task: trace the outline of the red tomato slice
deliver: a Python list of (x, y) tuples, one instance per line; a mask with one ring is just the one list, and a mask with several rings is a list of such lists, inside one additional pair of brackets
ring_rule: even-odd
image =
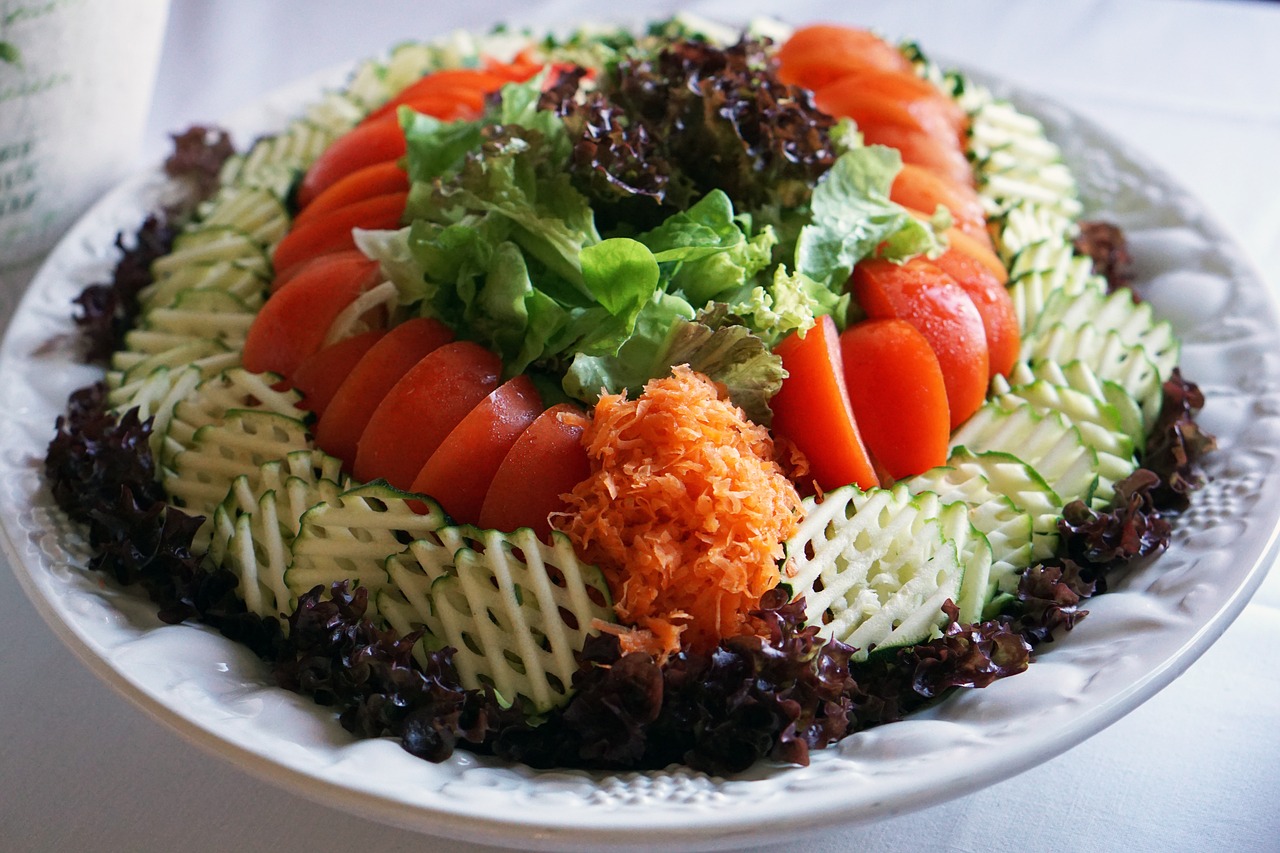
[(772, 399), (770, 405), (774, 413), (772, 430), (795, 444), (808, 458), (813, 478), (823, 490), (831, 490), (850, 483), (865, 489), (877, 486), (879, 481), (862, 442), (846, 390), (836, 326), (830, 316), (824, 316), (802, 337), (795, 331), (774, 348), (788, 374), (780, 390)]
[(905, 207), (932, 214), (939, 204), (949, 209), (955, 226), (968, 233), (973, 232), (987, 237), (985, 212), (976, 191), (970, 186), (945, 179), (937, 173), (914, 164), (904, 163), (890, 190), (890, 199)]
[(832, 25), (814, 25), (798, 29), (778, 50), (776, 56), (779, 66), (779, 77), (785, 82), (813, 90), (848, 74), (869, 69), (874, 70), (914, 73), (912, 65), (898, 49), (878, 36), (866, 30)]
[(950, 111), (938, 108), (936, 100), (924, 99), (906, 101), (859, 86), (860, 76), (853, 76), (841, 79), (816, 91), (814, 97), (816, 106), (828, 115), (851, 118), (865, 135), (868, 129), (888, 125), (892, 125), (926, 134), (936, 139), (942, 144), (963, 149), (962, 131), (953, 124)]
[(550, 533), (549, 515), (567, 509), (561, 497), (590, 475), (590, 462), (582, 443), (584, 415), (575, 406), (560, 404), (544, 411), (520, 436), (502, 461), (487, 491), (478, 519), (479, 527), (509, 532), (527, 526), (544, 538)]
[(361, 256), (304, 271), (269, 297), (257, 315), (247, 334), (242, 357), (242, 365), (251, 372), (275, 372), (291, 380), (298, 366), (321, 347), (331, 326), (340, 313), (361, 294), (382, 281), (378, 263)]
[(427, 461), (464, 417), (499, 385), (501, 362), (497, 355), (472, 342), (460, 341), (440, 346), (409, 369), (384, 397), (372, 414), (358, 442), (353, 473), (358, 480), (367, 481), (382, 478), (395, 488), (409, 490)]
[(405, 192), (409, 189), (409, 181), (406, 173), (397, 160), (390, 160), (361, 168), (345, 176), (328, 187), (294, 218), (291, 227), (295, 229), (320, 215), (356, 202), (382, 195)]
[(354, 367), (373, 345), (386, 334), (385, 329), (376, 329), (352, 336), (323, 347), (302, 361), (294, 372), (292, 383), (303, 395), (302, 406), (318, 415), (322, 414), (340, 385)]
[(869, 319), (847, 328), (840, 337), (845, 378), (853, 413), (867, 447), (881, 469), (896, 480), (946, 463), (950, 434), (950, 415), (942, 370), (926, 338), (907, 321), (894, 319)]
[(928, 109), (943, 117), (963, 147), (970, 118), (960, 105), (927, 80), (921, 78), (913, 72), (889, 71), (866, 69), (856, 71), (832, 81), (819, 88), (815, 96), (822, 92), (834, 93), (838, 88), (849, 87), (887, 97), (905, 105), (928, 101), (928, 106), (920, 109)]
[(397, 192), (378, 196), (353, 203), (321, 215), (290, 231), (276, 246), (273, 256), (273, 265), (278, 275), (288, 276), (297, 265), (325, 254), (355, 249), (354, 229), (394, 229), (400, 227), (408, 192)]
[(474, 407), (448, 435), (427, 461), (412, 484), (410, 491), (433, 496), (455, 522), (471, 524), (478, 522), (483, 504), (497, 470), (522, 433), (536, 420), (543, 410), (541, 398), (528, 376), (520, 375), (502, 384)]
[(953, 278), (968, 294), (982, 318), (988, 348), (990, 377), (1007, 374), (1017, 361), (1020, 348), (1020, 331), (1016, 309), (1010, 294), (1000, 280), (980, 261), (952, 247), (932, 262)]
[(332, 266), (335, 270), (348, 263), (370, 261), (367, 256), (355, 249), (337, 252), (318, 256), (301, 264), (296, 264), (283, 274), (277, 274), (272, 280), (270, 291), (273, 294), (304, 272), (314, 274), (315, 270)]
[(943, 141), (928, 133), (901, 125), (885, 124), (859, 128), (867, 144), (878, 144), (899, 149), (904, 162), (922, 166), (949, 180), (968, 186), (973, 186), (973, 174), (971, 166), (961, 149), (953, 143)]
[(358, 442), (374, 411), (392, 388), (413, 366), (439, 347), (453, 341), (453, 333), (443, 324), (432, 318), (413, 318), (394, 327), (366, 353), (342, 381), (316, 424), (315, 439), (318, 447), (343, 461), (346, 469), (350, 472), (355, 460)]
[(856, 266), (852, 278), (855, 296), (863, 309), (871, 318), (894, 318), (906, 320), (918, 329), (930, 344), (941, 367), (946, 388), (952, 429), (964, 422), (984, 402), (989, 374), (989, 361), (985, 331), (981, 317), (967, 293), (943, 271), (923, 258), (917, 258), (900, 265), (880, 259), (866, 259)]
[(367, 166), (401, 158), (406, 153), (406, 144), (400, 125), (393, 118), (359, 125), (333, 142), (309, 167), (298, 189), (297, 203), (304, 210), (321, 192), (342, 178)]
[[(409, 85), (384, 105), (371, 112), (364, 121), (371, 122), (395, 114), (400, 106), (409, 106), (419, 112), (423, 112), (447, 120), (464, 117), (472, 117), (483, 109), (486, 93), (496, 91), (512, 80), (507, 77), (490, 71), (475, 69), (451, 69), (432, 73)], [(438, 104), (444, 115), (421, 106)], [(470, 115), (458, 115), (459, 111)]]

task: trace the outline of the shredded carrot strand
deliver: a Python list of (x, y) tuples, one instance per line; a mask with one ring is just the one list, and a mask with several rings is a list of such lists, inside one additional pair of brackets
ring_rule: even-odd
[(795, 531), (801, 512), (800, 496), (774, 460), (774, 446), (766, 429), (749, 421), (707, 378), (682, 365), (669, 377), (651, 381), (637, 400), (627, 401), (625, 394), (602, 396), (582, 437), (592, 463), (592, 475), (567, 496), (570, 511), (554, 520), (586, 559), (599, 565), (609, 581), (619, 619), (636, 629), (622, 633), (625, 649), (649, 651), (662, 659), (682, 646), (700, 650), (712, 648), (723, 638), (752, 631), (750, 612), (758, 607), (761, 596), (779, 582), (784, 541)]

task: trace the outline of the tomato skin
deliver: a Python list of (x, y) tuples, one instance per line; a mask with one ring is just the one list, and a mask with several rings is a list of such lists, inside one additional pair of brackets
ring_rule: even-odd
[(334, 320), (357, 296), (382, 281), (378, 264), (362, 256), (303, 271), (267, 299), (250, 328), (243, 348), (242, 365), (251, 372), (275, 372), (290, 380), (302, 361), (320, 349)]
[(342, 178), (364, 167), (401, 158), (406, 152), (406, 144), (403, 133), (397, 122), (392, 118), (362, 124), (335, 140), (309, 167), (300, 184), (297, 195), (297, 205), (303, 210), (324, 190)]
[(948, 180), (935, 172), (914, 164), (905, 163), (895, 178), (890, 190), (890, 199), (904, 207), (932, 214), (938, 205), (945, 206), (951, 214), (955, 227), (979, 239), (989, 241), (985, 212), (976, 191), (970, 186)]
[(1008, 291), (997, 276), (990, 271), (985, 264), (972, 256), (951, 248), (932, 262), (953, 278), (967, 293), (981, 316), (987, 341), (990, 377), (1007, 374), (1017, 361), (1020, 349), (1020, 329), (1015, 305)]
[(989, 361), (985, 331), (981, 317), (967, 293), (943, 271), (923, 258), (916, 258), (901, 265), (880, 259), (867, 259), (856, 265), (852, 278), (855, 296), (869, 317), (903, 319), (915, 326), (930, 344), (941, 367), (947, 394), (952, 430), (965, 421), (984, 401), (989, 375)]
[(913, 66), (898, 49), (870, 31), (848, 27), (831, 25), (813, 25), (798, 29), (778, 49), (776, 56), (779, 66), (779, 76), (783, 82), (814, 90), (843, 76), (860, 71), (871, 70), (913, 73)]
[(321, 255), (355, 249), (354, 229), (394, 229), (400, 226), (408, 196), (408, 192), (395, 192), (358, 201), (320, 215), (291, 230), (276, 246), (273, 256), (273, 266), (277, 275), (290, 276), (295, 267)]
[(291, 227), (295, 229), (323, 214), (356, 202), (382, 195), (407, 191), (409, 187), (408, 176), (397, 160), (389, 160), (361, 168), (343, 177), (328, 187), (294, 218)]
[(498, 356), (471, 341), (456, 341), (439, 347), (411, 367), (394, 385), (374, 410), (357, 444), (353, 473), (358, 480), (367, 481), (382, 478), (395, 488), (409, 491), (423, 466), (448, 435), (474, 407), (498, 387), (502, 366)]
[(851, 118), (865, 135), (869, 129), (890, 125), (924, 133), (945, 145), (963, 147), (962, 131), (953, 124), (951, 111), (940, 108), (932, 99), (923, 98), (907, 101), (859, 86), (860, 77), (854, 76), (841, 79), (814, 92), (815, 105), (828, 115)]
[(884, 124), (859, 128), (866, 143), (884, 145), (899, 150), (904, 162), (921, 166), (935, 172), (944, 178), (966, 186), (974, 186), (972, 168), (960, 147), (952, 143), (945, 142), (930, 134), (914, 128), (893, 124)]
[(372, 346), (386, 334), (385, 329), (376, 329), (354, 335), (323, 347), (302, 361), (294, 372), (292, 383), (303, 395), (302, 406), (320, 416), (345, 378)]
[(950, 434), (950, 414), (941, 367), (927, 340), (909, 321), (894, 319), (867, 319), (848, 328), (839, 336), (849, 401), (865, 442), (877, 465), (889, 476), (897, 480), (946, 463)]
[(471, 524), (478, 522), (484, 500), (496, 473), (508, 453), (521, 435), (543, 412), (542, 401), (531, 379), (523, 374), (502, 384), (476, 405), (446, 437), (420, 470), (409, 491), (434, 497), (455, 522)]
[(559, 404), (546, 410), (523, 432), (503, 459), (488, 488), (478, 519), (479, 527), (509, 532), (524, 527), (532, 528), (543, 539), (551, 532), (549, 517), (551, 513), (563, 511), (568, 507), (560, 497), (590, 475), (591, 469), (589, 458), (582, 444), (584, 413), (570, 404)]
[(392, 388), (412, 367), (437, 348), (453, 340), (453, 332), (437, 320), (429, 318), (415, 318), (395, 326), (360, 359), (340, 385), (316, 423), (315, 438), (317, 446), (344, 462), (344, 468), (350, 473), (355, 460), (358, 442), (374, 411)]
[(476, 69), (450, 69), (431, 73), (408, 85), (385, 104), (369, 113), (364, 122), (376, 121), (396, 114), (400, 106), (408, 106), (418, 111), (446, 120), (473, 117), (483, 109), (485, 94), (496, 91), (512, 79), (492, 71)]
[(878, 486), (879, 480), (861, 439), (847, 395), (836, 327), (830, 316), (824, 316), (803, 337), (795, 331), (774, 348), (788, 374), (779, 391), (770, 402), (773, 414), (772, 430), (795, 444), (808, 458), (813, 478), (823, 490), (831, 490), (850, 483), (865, 489)]

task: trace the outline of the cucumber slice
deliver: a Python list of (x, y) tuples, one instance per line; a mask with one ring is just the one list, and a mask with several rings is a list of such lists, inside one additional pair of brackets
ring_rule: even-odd
[(233, 481), (247, 471), (251, 485), (256, 486), (256, 474), (264, 463), (285, 458), (290, 452), (308, 449), (308, 432), (301, 421), (264, 410), (230, 410), (218, 422), (205, 425), (196, 430), (191, 447), (176, 454), (173, 459), (173, 471), (164, 474), (165, 489), (176, 504), (192, 514), (205, 516), (209, 524), (214, 512), (227, 496)]
[(534, 532), (526, 528), (512, 533), (473, 530), (468, 537), (470, 544), (454, 553), (452, 570), (435, 579), (429, 590), (431, 612), (417, 614), (422, 623), (438, 620), (441, 640), (456, 650), (453, 660), (463, 686), (472, 689), (489, 683), (508, 702), (523, 696), (534, 713), (543, 713), (566, 702), (570, 695), (573, 675), (579, 669), (574, 654), (581, 650), (596, 621), (613, 621), (608, 588), (601, 571), (578, 560), (566, 536), (553, 534), (549, 545), (540, 541)]
[(248, 310), (256, 312), (264, 302), (269, 280), (267, 275), (252, 267), (243, 265), (238, 261), (225, 259), (183, 266), (162, 278), (158, 278), (138, 294), (144, 320), (154, 310), (173, 306), (179, 297), (191, 291), (205, 291), (225, 292), (242, 302)]
[[(177, 236), (169, 253), (156, 259), (152, 264), (151, 270), (153, 279), (158, 282), (188, 267), (205, 265), (224, 261), (258, 274), (265, 279), (271, 275), (271, 266), (264, 245), (234, 226), (203, 226), (198, 229), (185, 232)], [(139, 298), (144, 298), (145, 288)]]
[(946, 539), (937, 514), (929, 515), (906, 490), (873, 489), (865, 493), (850, 485), (826, 494), (822, 502), (805, 499), (806, 517), (788, 544), (787, 582), (797, 597), (804, 596), (807, 621), (819, 627), (819, 636), (837, 639), (857, 647), (859, 659), (886, 642), (909, 644), (929, 639), (946, 620), (940, 603), (958, 595), (964, 571), (955, 543)]
[(1068, 245), (1078, 232), (1078, 227), (1072, 219), (1053, 207), (1030, 202), (1025, 202), (1011, 206), (997, 222), (999, 232), (998, 247), (1001, 260), (1009, 267), (1017, 255), (1036, 244), (1053, 245)]
[(246, 335), (256, 316), (244, 301), (230, 292), (213, 289), (190, 289), (176, 294), (170, 307), (158, 307), (146, 313), (141, 319), (138, 330), (184, 336), (188, 338), (214, 338), (234, 349), (242, 348)]
[(951, 449), (962, 447), (973, 453), (1000, 451), (1012, 453), (1036, 470), (1065, 504), (1077, 499), (1090, 501), (1097, 481), (1097, 453), (1084, 442), (1078, 427), (1057, 412), (1037, 413), (1032, 406), (1024, 404), (1009, 410), (989, 401), (982, 407), (951, 436)]
[[(319, 585), (327, 587), (340, 580), (369, 588), (371, 605), (377, 606), (376, 593), (387, 585), (388, 575), (385, 565), (389, 558), (404, 552), (411, 542), (425, 537), (445, 526), (446, 518), (440, 507), (428, 498), (396, 490), (379, 481), (352, 489), (311, 508), (302, 516), (300, 530), (292, 545), (292, 562), (284, 579), (294, 595), (298, 596)], [(423, 507), (423, 512), (415, 512), (415, 506)]]
[(1114, 332), (1127, 347), (1140, 347), (1156, 367), (1161, 382), (1168, 379), (1179, 360), (1179, 344), (1169, 323), (1156, 321), (1150, 302), (1134, 302), (1130, 290), (1120, 289), (1108, 295), (1103, 291), (1091, 290), (1070, 297), (1061, 293), (1054, 294), (1047, 302), (1030, 335), (1033, 348), (1034, 340), (1041, 331), (1061, 327), (1070, 329), (1088, 325), (1105, 332)]
[(254, 374), (238, 366), (203, 380), (187, 397), (176, 403), (164, 434), (163, 448), (160, 457), (161, 464), (169, 464), (176, 454), (193, 446), (197, 431), (208, 425), (217, 425), (230, 411), (252, 409), (272, 412), (283, 417), (300, 422), (305, 421), (308, 413), (298, 406), (302, 396), (296, 390), (278, 391), (271, 387), (281, 380), (276, 374)]
[(1020, 327), (1025, 336), (1041, 314), (1051, 297), (1058, 293), (1076, 296), (1088, 291), (1105, 292), (1105, 281), (1092, 273), (1092, 262), (1087, 258), (1074, 256), (1067, 245), (1054, 243), (1045, 243), (1027, 247), (1016, 256), (1011, 266), (1009, 293), (1014, 304)]
[(1084, 363), (1102, 380), (1115, 382), (1137, 401), (1143, 416), (1143, 435), (1158, 415), (1163, 397), (1159, 368), (1152, 362), (1144, 348), (1126, 344), (1115, 330), (1103, 331), (1089, 323), (1073, 328), (1060, 324), (1056, 324), (1037, 334), (1029, 349), (1024, 351), (1024, 360), (1034, 363), (1044, 360), (1067, 364), (1077, 360)]
[(197, 228), (201, 229), (220, 226), (234, 227), (240, 230), (259, 246), (273, 246), (289, 229), (290, 217), (276, 192), (262, 187), (231, 185), (222, 188), (201, 207), (203, 220)]

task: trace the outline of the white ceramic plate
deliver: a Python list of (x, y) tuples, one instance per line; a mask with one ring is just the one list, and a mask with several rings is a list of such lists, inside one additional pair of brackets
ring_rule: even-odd
[[(110, 194), (67, 235), (30, 287), (0, 350), (0, 522), (9, 559), (37, 609), (86, 665), (147, 711), (206, 748), (261, 776), (324, 803), (431, 834), (504, 845), (546, 849), (737, 849), (829, 825), (866, 822), (939, 802), (1014, 775), (1086, 739), (1140, 704), (1189, 666), (1241, 611), (1273, 558), (1280, 507), (1280, 367), (1276, 310), (1262, 281), (1242, 261), (1243, 254), (1187, 194), (1095, 126), (1052, 103), (1007, 92), (1022, 107), (1042, 118), (1080, 180), (1087, 211), (1115, 220), (1129, 232), (1143, 290), (1183, 337), (1183, 372), (1203, 387), (1209, 402), (1200, 420), (1222, 446), (1207, 464), (1211, 480), (1177, 524), (1171, 551), (1117, 580), (1111, 593), (1090, 602), (1091, 615), (1023, 674), (981, 690), (963, 692), (906, 721), (854, 735), (801, 768), (766, 764), (728, 780), (680, 769), (644, 774), (538, 772), (461, 752), (439, 766), (415, 759), (388, 740), (356, 741), (338, 725), (330, 711), (271, 686), (266, 668), (247, 651), (199, 625), (163, 626), (139, 592), (116, 588), (85, 568), (86, 546), (54, 506), (41, 478), (44, 450), (69, 392), (98, 378), (93, 370), (74, 364), (62, 342), (71, 332), (70, 301), (84, 285), (110, 275), (115, 232), (132, 230), (164, 194), (159, 175), (141, 175)], [(301, 82), (234, 119), (238, 139), (271, 129), (334, 76)]]

